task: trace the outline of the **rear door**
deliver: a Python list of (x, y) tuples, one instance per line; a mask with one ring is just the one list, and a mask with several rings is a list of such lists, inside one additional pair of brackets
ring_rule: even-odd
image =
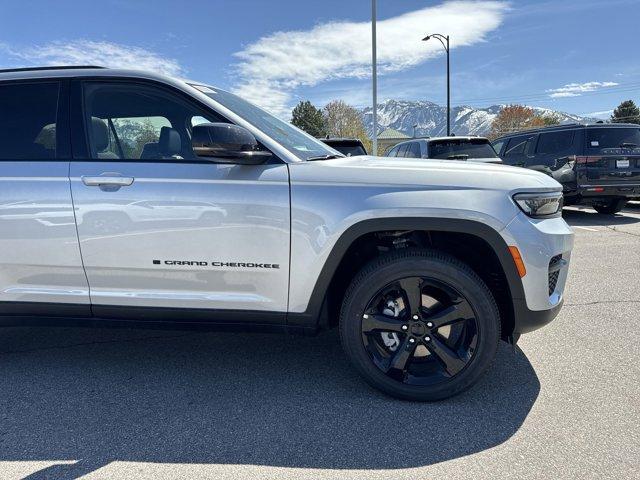
[(66, 83), (53, 80), (24, 82), (6, 82), (0, 84), (0, 314), (35, 313), (51, 316), (64, 315), (88, 315), (90, 311), (87, 281), (82, 267), (68, 177), (70, 150), (68, 119), (68, 101)]
[(567, 164), (567, 157), (575, 155), (576, 151), (575, 142), (578, 130), (560, 130), (554, 131), (544, 132), (540, 134), (536, 143), (534, 160), (536, 165), (543, 165), (553, 169), (562, 164)]
[(620, 193), (624, 194), (636, 187), (640, 186), (640, 127), (601, 126), (603, 127), (589, 127), (585, 129), (585, 156), (578, 157), (578, 185), (609, 186), (615, 186), (620, 189)]
[[(94, 313), (101, 317), (130, 317), (136, 312), (149, 312), (149, 307), (164, 308), (219, 310), (229, 313), (220, 320), (251, 321), (251, 316), (245, 313), (231, 317), (231, 313), (252, 311), (287, 312), (290, 216), (287, 166), (279, 161), (266, 165), (246, 166), (215, 163), (195, 157), (190, 142), (191, 125), (205, 121), (225, 121), (220, 116), (180, 94), (159, 85), (129, 81), (117, 82), (86, 81), (74, 85), (74, 105), (84, 105), (84, 111), (78, 113), (79, 121), (87, 136), (73, 140), (79, 157), (71, 163), (71, 187), (77, 214), (78, 230)], [(284, 315), (274, 315), (273, 322), (281, 322)]]

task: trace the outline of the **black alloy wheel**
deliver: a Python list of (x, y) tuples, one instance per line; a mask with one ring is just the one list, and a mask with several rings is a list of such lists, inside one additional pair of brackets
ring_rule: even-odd
[(453, 257), (438, 251), (423, 249), (403, 249), (378, 257), (362, 269), (354, 278), (344, 297), (340, 320), (341, 341), (346, 354), (354, 366), (369, 384), (388, 394), (402, 399), (425, 401), (440, 400), (457, 394), (472, 386), (489, 368), (495, 356), (500, 335), (500, 317), (494, 298), (483, 281), (468, 265)]
[[(477, 346), (479, 332), (475, 313), (467, 300), (452, 287), (432, 278), (424, 277), (408, 277), (389, 283), (369, 301), (361, 322), (363, 343), (376, 366), (387, 375), (401, 382), (413, 385), (429, 385), (455, 376), (469, 363)], [(423, 299), (432, 304), (423, 305)]]

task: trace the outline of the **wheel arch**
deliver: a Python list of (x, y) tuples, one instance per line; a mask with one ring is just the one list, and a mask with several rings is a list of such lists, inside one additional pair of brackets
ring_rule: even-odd
[[(460, 236), (468, 236), (480, 242), (494, 254), (506, 282), (508, 301), (504, 301), (500, 308), (504, 335), (510, 335), (514, 328), (518, 301), (524, 301), (524, 289), (507, 245), (503, 238), (495, 229), (478, 221), (463, 219), (429, 218), (397, 217), (391, 218), (362, 220), (346, 229), (334, 245), (316, 281), (305, 312), (301, 313), (289, 313), (287, 323), (290, 328), (319, 329), (328, 327), (331, 323), (330, 315), (332, 311), (331, 298), (332, 287), (335, 287), (342, 267), (361, 241), (369, 236), (380, 233), (405, 231), (425, 233), (430, 239), (432, 234)], [(467, 261), (458, 251), (460, 260)]]

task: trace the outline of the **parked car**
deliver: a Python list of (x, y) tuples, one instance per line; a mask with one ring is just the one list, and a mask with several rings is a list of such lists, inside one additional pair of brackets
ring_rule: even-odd
[(613, 214), (623, 209), (628, 199), (640, 196), (640, 125), (634, 124), (569, 124), (519, 132), (498, 138), (492, 144), (506, 164), (529, 168), (543, 172), (552, 177), (563, 185), (564, 199), (566, 205), (588, 204), (593, 206), (596, 211), (603, 214)]
[(574, 234), (560, 216), (562, 193), (560, 184), (542, 173), (503, 166), (360, 156), (348, 157), (237, 96), (211, 86), (128, 70), (60, 67), (0, 70), (0, 203), (8, 217), (0, 217), (0, 325), (21, 325), (34, 319), (54, 325), (138, 325), (163, 329), (167, 324), (214, 329), (252, 329), (307, 334), (338, 325), (345, 354), (368, 383), (393, 396), (416, 400), (438, 400), (471, 387), (491, 365), (500, 339), (511, 341), (551, 321), (561, 308)]
[(338, 151), (346, 156), (353, 156), (366, 155), (367, 153), (365, 148), (361, 140), (354, 138), (321, 138), (321, 141)]
[(390, 157), (419, 158), (425, 158), (445, 160), (457, 160), (487, 163), (503, 163), (487, 138), (474, 136), (451, 136), (449, 137), (436, 137), (432, 138), (416, 139), (399, 143), (389, 150), (385, 156)]

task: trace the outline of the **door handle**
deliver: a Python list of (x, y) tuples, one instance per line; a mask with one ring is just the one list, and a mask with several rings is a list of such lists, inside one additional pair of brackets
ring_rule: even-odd
[(133, 177), (112, 176), (108, 176), (82, 176), (81, 178), (83, 183), (87, 186), (94, 186), (119, 187), (128, 186), (132, 185), (134, 181)]

